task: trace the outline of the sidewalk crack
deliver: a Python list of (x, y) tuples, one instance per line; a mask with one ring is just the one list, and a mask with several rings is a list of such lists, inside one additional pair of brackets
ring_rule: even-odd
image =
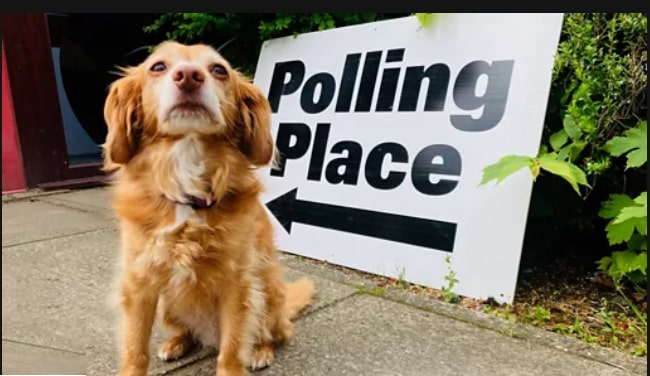
[(47, 346), (35, 344), (27, 342), (9, 339), (3, 338), (2, 341), (21, 345), (39, 348), (56, 351), (68, 353), (78, 355), (85, 356), (86, 354), (85, 353), (76, 351), (58, 348)]

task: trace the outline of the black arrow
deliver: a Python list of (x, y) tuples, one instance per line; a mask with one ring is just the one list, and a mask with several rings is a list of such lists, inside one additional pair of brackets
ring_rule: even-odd
[(280, 222), (287, 232), (291, 232), (292, 223), (295, 222), (393, 241), (431, 248), (452, 253), (454, 244), (457, 225), (453, 223), (360, 209), (301, 200), (297, 199), (297, 187), (267, 203), (268, 208)]

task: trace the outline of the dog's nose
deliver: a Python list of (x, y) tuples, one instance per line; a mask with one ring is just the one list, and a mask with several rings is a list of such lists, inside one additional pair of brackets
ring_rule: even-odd
[(184, 66), (186, 67), (179, 67), (173, 75), (173, 79), (176, 85), (181, 89), (185, 91), (191, 91), (195, 90), (200, 87), (203, 83), (205, 79), (204, 74), (198, 69), (194, 67)]

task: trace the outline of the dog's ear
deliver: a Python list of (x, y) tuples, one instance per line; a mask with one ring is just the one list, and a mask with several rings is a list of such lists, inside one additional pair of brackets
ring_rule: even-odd
[(270, 131), (271, 113), (271, 107), (266, 97), (260, 89), (241, 75), (239, 75), (237, 82), (238, 88), (237, 103), (239, 115), (239, 122), (238, 126), (241, 136), (239, 148), (248, 158), (253, 165), (260, 166), (268, 164), (271, 160), (274, 152), (274, 146)]
[(105, 142), (102, 146), (104, 153), (104, 168), (109, 170), (117, 167), (116, 165), (126, 164), (133, 156), (137, 147), (139, 134), (142, 130), (143, 116), (141, 102), (142, 87), (140, 81), (133, 71), (124, 70), (124, 76), (114, 82), (110, 87), (104, 106), (104, 118), (108, 127), (108, 131)]

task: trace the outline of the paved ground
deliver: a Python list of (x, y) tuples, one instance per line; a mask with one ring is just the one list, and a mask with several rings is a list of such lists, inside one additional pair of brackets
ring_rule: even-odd
[[(605, 349), (589, 347), (575, 340), (529, 327), (516, 325), (479, 313), (427, 299), (399, 289), (383, 291), (380, 295), (372, 283), (359, 274), (312, 263), (291, 255), (282, 255), (291, 279), (307, 274), (315, 280), (319, 293), (317, 301), (297, 322), (297, 334), (292, 342), (278, 351), (276, 364), (256, 375), (379, 375), (499, 375), (647, 375), (647, 361)], [(2, 212), (2, 374), (67, 374), (112, 375), (116, 369), (113, 314), (106, 302), (112, 278), (118, 234), (109, 209), (107, 193), (104, 188), (35, 196), (3, 197)], [(198, 349), (181, 361), (168, 363), (152, 360), (150, 374), (193, 375), (215, 375), (214, 349)], [(156, 330), (153, 349), (164, 337)]]

